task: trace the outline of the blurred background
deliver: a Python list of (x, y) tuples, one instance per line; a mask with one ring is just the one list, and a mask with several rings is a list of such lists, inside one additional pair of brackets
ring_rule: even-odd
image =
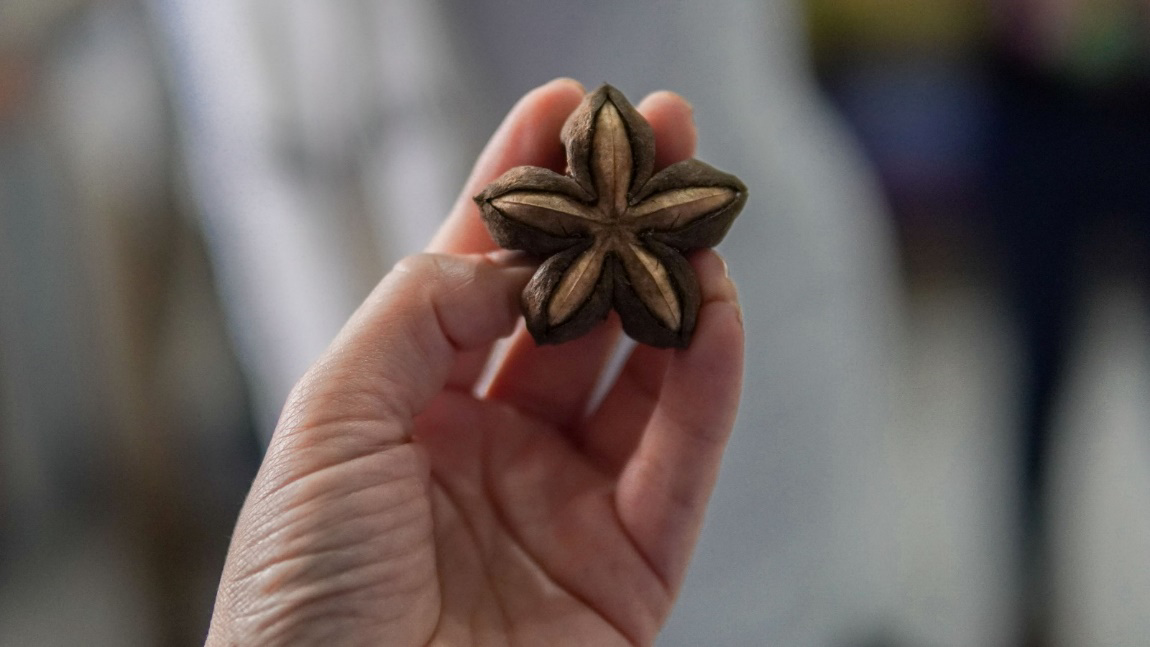
[(379, 277), (400, 257), (419, 250), (445, 214), (482, 144), (519, 95), (557, 75), (616, 85), (634, 101), (660, 87), (679, 91), (695, 105), (701, 158), (746, 180), (752, 199), (723, 247), (744, 300), (749, 339), (746, 398), (688, 583), (659, 644), (863, 647), (1145, 645), (1150, 634), (1150, 300), (1150, 2), (1143, 0), (732, 0), (658, 3), (544, 0), (523, 6), (500, 0), (0, 0), (0, 645), (189, 645), (202, 643), (232, 525), (286, 392)]

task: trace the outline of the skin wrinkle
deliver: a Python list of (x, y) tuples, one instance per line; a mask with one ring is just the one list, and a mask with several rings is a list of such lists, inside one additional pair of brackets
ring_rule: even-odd
[[(511, 323), (501, 337), (518, 334), (523, 326), (519, 319), (518, 295), (535, 269), (535, 261), (522, 252), (500, 249), (482, 255), (482, 262), (487, 264), (500, 271), (513, 271), (513, 289), (506, 293), (506, 310), (511, 313)], [(493, 358), (494, 346), (491, 342), (462, 352), (456, 359), (456, 363), (449, 374), (445, 388), (475, 396), (476, 381)]]
[[(271, 641), (278, 644), (298, 644), (304, 637), (320, 638), (311, 635), (315, 629), (328, 626), (332, 617), (339, 615), (341, 610), (345, 616), (365, 617), (361, 614), (348, 614), (344, 608), (319, 604), (347, 595), (347, 591), (333, 590), (293, 603), (289, 598), (289, 604), (282, 604), (271, 613), (268, 618), (256, 622), (256, 631), (260, 634), (284, 635), (288, 637), (286, 643), (277, 640)], [(382, 618), (373, 615), (368, 617), (369, 625), (384, 625)], [(324, 622), (315, 622), (322, 618)]]
[[(685, 488), (677, 477), (667, 473), (668, 466), (653, 460), (647, 460), (629, 466), (628, 470), (633, 472), (627, 480), (646, 484), (642, 491), (661, 494), (665, 504), (659, 507), (664, 510), (656, 524), (661, 526), (680, 515), (676, 515), (675, 510), (688, 511), (701, 507), (709, 497), (709, 491), (701, 492), (694, 488)], [(686, 442), (692, 445), (700, 445), (698, 449), (679, 449), (678, 454), (695, 455), (705, 455), (726, 444), (726, 437), (716, 437), (709, 426), (692, 425), (688, 426), (678, 425), (677, 438), (679, 443)], [(653, 416), (657, 423), (667, 425), (674, 424), (663, 415), (671, 405), (662, 402)], [(705, 479), (712, 481), (716, 477), (718, 465), (706, 465)], [(638, 491), (631, 496), (642, 496)], [(667, 557), (673, 562), (673, 554)], [(638, 476), (645, 471), (647, 476)]]
[[(274, 484), (274, 488), (267, 488), (253, 493), (253, 504), (249, 507), (248, 522), (254, 524), (260, 535), (272, 533), (268, 528), (278, 527), (274, 522), (282, 520), (282, 512), (278, 509), (286, 501), (290, 500), (292, 491), (299, 489), (299, 483), (313, 481), (329, 470), (353, 465), (358, 460), (383, 457), (383, 453), (370, 453), (338, 463), (329, 464), (295, 474), (292, 465), (298, 462), (279, 459), (265, 464), (261, 477)], [(277, 476), (280, 471), (290, 477), (286, 478)], [(411, 478), (420, 478), (418, 471)], [(393, 455), (393, 462), (397, 462)]]
[(485, 399), (484, 404), (499, 406), (501, 414), (513, 417), (518, 425), (528, 425), (537, 433), (545, 433), (559, 436), (563, 438), (573, 450), (577, 452), (578, 448), (571, 438), (571, 432), (577, 428), (579, 422), (572, 422), (565, 425), (550, 419), (547, 415), (550, 411), (546, 409), (532, 410), (525, 407), (503, 401), (499, 399)]
[[(334, 353), (331, 359), (320, 363), (301, 380), (302, 387), (297, 387), (289, 397), (289, 402), (278, 425), (277, 441), (296, 443), (308, 446), (331, 440), (331, 436), (313, 432), (342, 424), (353, 424), (359, 420), (373, 420), (385, 427), (385, 421), (404, 421), (403, 411), (386, 393), (392, 388), (399, 388), (393, 377), (385, 375), (348, 375), (355, 372), (342, 367), (338, 364), (349, 351)], [(363, 355), (374, 355), (366, 351), (355, 356), (360, 366), (365, 363)], [(396, 438), (407, 438), (407, 430), (401, 428)], [(311, 386), (317, 384), (339, 384), (338, 388)], [(384, 450), (393, 443), (389, 442), (380, 447)]]
[[(437, 542), (435, 544), (435, 558), (433, 572), (437, 585), (437, 590), (440, 601), (438, 613), (435, 621), (429, 628), (429, 633), (420, 642), (426, 645), (434, 644), (439, 630), (443, 627), (445, 610), (447, 606), (443, 600), (447, 589), (442, 570), (442, 565), (445, 560), (442, 555), (442, 547), (445, 542)], [(437, 512), (437, 502), (446, 499), (446, 494), (435, 488), (435, 482), (429, 478), (427, 486), (430, 505), (433, 520), (438, 520), (442, 523), (442, 514)], [(433, 523), (432, 533), (433, 537), (442, 532), (441, 527)], [(438, 507), (442, 508), (445, 503), (438, 503)]]
[[(331, 448), (333, 441), (349, 442), (342, 434), (335, 433), (309, 443), (292, 443), (298, 447), (313, 449), (305, 456), (290, 456), (290, 458), (278, 458), (287, 455), (277, 451), (265, 467), (268, 472), (267, 477), (274, 477), (275, 487), (281, 492), (293, 486), (298, 482), (328, 469), (340, 467), (358, 459), (380, 456), (397, 449), (407, 446), (406, 442), (385, 442), (377, 445), (360, 441), (350, 444), (357, 449), (350, 456), (341, 451), (322, 462), (315, 461), (315, 451), (319, 448)], [(312, 433), (317, 434), (322, 427), (317, 427), (295, 431), (300, 434)], [(376, 425), (385, 428), (391, 425), (377, 420)], [(337, 420), (337, 425), (341, 427), (349, 423)], [(410, 432), (404, 431), (404, 438), (410, 438)], [(364, 434), (368, 437), (375, 437), (380, 434)], [(297, 465), (305, 465), (305, 469), (300, 470)], [(410, 426), (399, 423), (405, 429)], [(277, 477), (281, 473), (287, 477)]]
[[(597, 616), (612, 627), (631, 644), (646, 644), (632, 638), (628, 632), (622, 630), (618, 624), (611, 620), (599, 609), (588, 600), (566, 585), (547, 569), (543, 561), (527, 546), (522, 537), (515, 532), (500, 503), (501, 499), (490, 485), (485, 485), (487, 495), (484, 500), (496, 514), (496, 520), (503, 535), (513, 540), (514, 544), (522, 554), (530, 558), (533, 564), (556, 586), (568, 595), (596, 612)], [(484, 450), (482, 462), (485, 476), (483, 483), (488, 484), (492, 479), (491, 475), (500, 471), (490, 466), (492, 460), (486, 457), (489, 450)], [(449, 495), (449, 499), (459, 518), (467, 520), (467, 516), (461, 511), (466, 509), (458, 503), (457, 497)], [(551, 424), (533, 418), (531, 423), (542, 429), (553, 430)], [(506, 413), (516, 417), (530, 417), (515, 409), (508, 407)], [(520, 445), (524, 447), (531, 445), (533, 441), (532, 436), (524, 436)], [(450, 491), (442, 480), (435, 479), (447, 496)], [(468, 523), (472, 537), (479, 537), (473, 525)], [(488, 581), (493, 590), (498, 591), (488, 573)], [(493, 555), (490, 548), (484, 548), (483, 552)], [(513, 455), (518, 451), (504, 449)], [(480, 545), (488, 543), (480, 541)], [(564, 442), (570, 441), (564, 437)]]
[[(283, 512), (279, 512), (271, 520), (277, 521), (273, 529), (265, 530), (265, 543), (273, 543), (282, 549), (284, 545), (290, 546), (301, 543), (309, 550), (299, 555), (290, 554), (280, 555), (269, 561), (262, 559), (249, 562), (246, 568), (236, 568), (232, 570), (232, 575), (238, 585), (243, 585), (266, 574), (267, 570), (275, 567), (281, 562), (296, 558), (313, 558), (317, 555), (328, 552), (340, 552), (338, 547), (307, 546), (307, 538), (317, 533), (321, 535), (326, 532), (327, 527), (315, 527), (315, 515), (303, 515), (296, 519), (291, 517), (290, 512), (313, 503), (312, 497), (303, 502), (288, 505)], [(420, 511), (416, 510), (409, 519), (403, 519), (390, 526), (398, 527), (415, 522), (421, 515), (430, 515), (429, 511)], [(361, 522), (371, 517), (393, 513), (394, 508), (406, 503), (402, 501), (391, 507), (356, 519)], [(374, 485), (366, 489), (376, 489), (379, 485)], [(304, 525), (301, 530), (294, 527)], [(351, 497), (355, 492), (346, 494)], [(342, 532), (339, 537), (345, 538)], [(356, 540), (363, 542), (361, 537)]]
[(678, 434), (703, 450), (715, 445), (725, 444), (727, 439), (726, 435), (713, 433), (711, 425), (701, 425), (697, 424), (685, 425), (673, 421), (683, 419), (694, 412), (684, 408), (681, 404), (663, 399), (657, 405), (652, 417), (657, 416), (667, 421), (663, 424), (673, 425), (679, 428)]
[[(612, 617), (590, 599), (580, 593), (557, 577), (547, 566), (544, 560), (539, 559), (529, 548), (521, 535), (514, 528), (514, 524), (510, 523), (509, 517), (493, 485), (491, 476), (492, 470), (485, 468), (482, 482), (487, 498), (491, 502), (496, 522), (501, 526), (507, 536), (511, 538), (513, 542), (540, 570), (550, 581), (570, 596), (594, 612), (605, 622), (629, 642), (633, 644), (639, 643), (622, 627), (618, 620)], [(490, 463), (488, 458), (484, 463)]]
[[(469, 330), (467, 325), (460, 326), (444, 314), (442, 300), (472, 291), (484, 292), (473, 287), (477, 284), (498, 283), (497, 277), (489, 277), (481, 282), (478, 273), (514, 271), (512, 288), (516, 288), (520, 274), (526, 283), (527, 268), (519, 264), (521, 257), (513, 257), (516, 263), (509, 268), (497, 266), (492, 258), (481, 256), (469, 258), (465, 261), (436, 254), (419, 254), (402, 259), (392, 270), (403, 277), (396, 282), (394, 298), (399, 301), (413, 301), (418, 307), (419, 317), (406, 317), (402, 324), (406, 334), (399, 337), (416, 341), (414, 351), (420, 355), (405, 365), (415, 367), (450, 365), (449, 361), (440, 361), (440, 358), (456, 356), (481, 345), (467, 338), (467, 333), (478, 334)], [(518, 315), (515, 295), (518, 290), (507, 290), (506, 307), (500, 311), (504, 322), (493, 327), (510, 332)], [(403, 419), (412, 418), (426, 403), (422, 394), (409, 392), (406, 398), (400, 397), (403, 404), (402, 410), (395, 413)], [(428, 286), (429, 282), (442, 287), (437, 290)]]
[[(409, 286), (409, 289), (416, 289), (424, 305), (430, 305), (430, 311), (435, 317), (437, 340), (445, 343), (449, 352), (458, 354), (477, 347), (481, 343), (467, 338), (468, 335), (486, 337), (472, 330), (473, 321), (457, 322), (446, 316), (443, 306), (443, 299), (460, 293), (467, 294), (483, 292), (474, 288), (476, 284), (486, 285), (487, 281), (479, 281), (478, 272), (503, 272), (506, 268), (496, 267), (490, 259), (485, 259), (482, 265), (474, 265), (463, 272), (454, 258), (449, 263), (447, 258), (440, 255), (426, 254), (419, 256), (429, 258), (436, 264), (435, 283), (446, 285), (446, 290), (432, 290), (424, 283)], [(506, 290), (505, 308), (501, 309), (502, 321), (489, 327), (494, 329), (511, 331), (518, 316), (516, 290)], [(526, 284), (526, 272), (524, 267), (524, 280)], [(414, 276), (410, 282), (415, 282)]]
[[(400, 348), (389, 347), (382, 355), (403, 357), (409, 353), (415, 353), (418, 357), (408, 359), (397, 367), (395, 362), (390, 363), (391, 367), (405, 371), (416, 370), (420, 367), (431, 367), (442, 366), (450, 363), (439, 358), (449, 358), (459, 350), (446, 335), (441, 317), (431, 296), (434, 287), (442, 284), (444, 278), (439, 272), (439, 260), (433, 255), (420, 255), (400, 261), (395, 270), (405, 275), (403, 281), (397, 281), (395, 300), (403, 302), (415, 302), (412, 309), (419, 315), (404, 317), (397, 326), (394, 322), (386, 322), (392, 327), (403, 328), (403, 334), (390, 336), (391, 345), (400, 345)], [(403, 419), (412, 419), (426, 404), (427, 397), (418, 392), (418, 388), (401, 389), (407, 393), (400, 396), (403, 408)], [(420, 272), (409, 266), (418, 262), (421, 267), (430, 262), (434, 264), (436, 272)], [(447, 377), (437, 375), (430, 381), (440, 382)], [(418, 383), (422, 381), (408, 377), (408, 383)]]
[[(456, 516), (460, 521), (464, 530), (472, 539), (472, 544), (480, 554), (490, 554), (490, 549), (483, 546), (488, 542), (482, 540), (475, 524), (465, 512), (466, 508), (459, 505), (457, 498), (451, 491), (446, 482), (435, 480), (440, 492), (448, 505), (452, 507)], [(496, 594), (494, 602), (500, 613), (504, 635), (510, 635), (509, 627), (512, 625), (510, 617), (501, 599)], [(498, 593), (498, 589), (492, 574), (482, 564), (487, 560), (481, 560), (479, 567), (487, 584), (489, 590)], [(441, 585), (441, 590), (446, 591), (447, 587)]]
[[(725, 444), (728, 438), (727, 434), (715, 434), (713, 425), (702, 425), (694, 424), (687, 426), (683, 425), (680, 421), (693, 419), (693, 411), (680, 402), (663, 398), (659, 400), (653, 416), (659, 415), (666, 420), (664, 424), (676, 426), (680, 429), (679, 435), (701, 445), (708, 445)], [(725, 302), (712, 302), (711, 307), (725, 305)]]
[[(294, 582), (313, 579), (317, 568), (323, 573), (323, 579), (328, 582), (343, 573), (370, 568), (381, 568), (392, 566), (394, 562), (418, 553), (423, 547), (415, 541), (395, 541), (389, 550), (372, 554), (370, 560), (350, 553), (349, 549), (363, 549), (352, 544), (364, 544), (364, 537), (349, 539), (344, 544), (320, 549), (308, 548), (306, 552), (279, 556), (273, 561), (264, 563), (262, 567), (270, 579), (261, 587), (266, 593), (285, 587)], [(410, 535), (422, 535), (416, 524), (425, 514), (418, 511), (387, 525), (373, 529), (372, 536), (410, 527)], [(362, 520), (367, 527), (372, 527), (366, 523), (390, 513), (376, 512), (365, 515)], [(348, 555), (347, 561), (352, 562), (337, 568), (332, 563), (332, 557)], [(304, 543), (313, 534), (323, 534), (313, 532), (299, 538), (296, 543)], [(276, 571), (284, 571), (275, 577), (271, 577)], [(252, 576), (250, 580), (258, 579)]]
[[(652, 478), (651, 473), (663, 474), (665, 470), (649, 460), (640, 460), (629, 465), (620, 482), (621, 486), (633, 482), (643, 484), (637, 489), (633, 486), (625, 489), (630, 490), (630, 496), (619, 500), (619, 505), (626, 507), (626, 500), (644, 499), (649, 503), (654, 499), (666, 501), (668, 497), (662, 496), (662, 487), (652, 487), (658, 477)], [(651, 564), (669, 563), (673, 561), (673, 553), (667, 550), (667, 545), (652, 544), (645, 555)], [(662, 530), (668, 530), (670, 520), (675, 518), (675, 515), (663, 513), (654, 518), (646, 517), (645, 524)], [(680, 582), (682, 573), (670, 573), (666, 566), (655, 571), (663, 583)], [(622, 508), (617, 508), (617, 512), (623, 520), (629, 517)], [(659, 486), (666, 483), (662, 480), (658, 480)]]
[[(652, 425), (672, 425), (680, 428), (676, 435), (681, 439), (686, 438), (689, 442), (702, 444), (701, 449), (685, 452), (694, 455), (708, 455), (716, 445), (725, 445), (727, 439), (726, 435), (716, 436), (712, 430), (726, 427), (724, 424), (684, 427), (674, 421), (679, 420), (690, 420), (695, 417), (689, 410), (685, 415), (675, 416), (676, 408), (681, 404), (672, 399), (659, 398), (655, 409), (652, 413)], [(735, 285), (729, 279), (712, 285), (715, 289), (704, 294), (705, 301), (704, 308), (708, 313), (700, 313), (717, 322), (721, 320), (722, 313), (714, 310), (725, 306), (732, 307), (737, 320), (738, 309), (732, 301), (736, 296)], [(655, 483), (665, 483), (669, 481), (673, 486), (677, 479), (670, 477), (661, 477), (642, 479), (630, 474), (627, 480), (641, 483), (645, 481), (660, 491)], [(722, 261), (714, 252), (704, 252), (694, 259), (698, 265), (711, 264)], [(647, 461), (643, 464), (633, 464), (628, 466), (628, 471), (657, 469), (662, 474), (667, 467)], [(678, 505), (684, 500), (688, 501), (687, 510), (699, 506), (699, 499), (683, 499), (680, 492), (672, 492), (672, 497), (669, 501)], [(712, 473), (707, 477), (712, 480), (717, 466), (711, 469)], [(699, 494), (705, 502), (707, 497), (705, 492)], [(676, 353), (690, 353), (690, 350)], [(673, 516), (666, 513), (665, 518)]]
[(653, 490), (662, 496), (665, 501), (673, 504), (675, 509), (664, 514), (665, 518), (676, 518), (679, 511), (689, 511), (698, 503), (698, 499), (685, 496), (681, 488), (676, 488), (674, 475), (669, 474), (666, 466), (656, 461), (647, 460), (637, 464), (636, 471), (647, 473), (646, 477), (638, 480), (649, 483), (657, 483), (665, 487), (645, 488), (649, 491)]
[[(299, 418), (293, 425), (282, 427), (281, 437), (285, 443), (289, 442), (299, 447), (312, 447), (322, 444), (330, 444), (341, 435), (346, 435), (346, 429), (339, 435), (321, 433), (326, 429), (347, 426), (353, 428), (364, 426), (373, 428), (375, 433), (364, 434), (364, 438), (387, 437), (383, 440), (376, 441), (377, 451), (384, 451), (402, 443), (410, 434), (410, 425), (403, 422), (403, 418), (389, 414), (377, 414), (360, 412), (361, 407), (349, 407), (352, 411), (341, 413), (338, 407), (312, 407), (312, 410), (323, 409), (323, 414), (315, 414), (309, 419)], [(308, 400), (321, 401), (325, 404), (344, 399), (344, 392), (328, 392), (311, 395)], [(373, 381), (373, 390), (381, 389), (380, 384), (391, 384), (395, 379), (389, 376), (379, 376)], [(382, 398), (376, 411), (392, 411), (398, 405), (388, 404)], [(361, 400), (349, 394), (348, 402), (358, 404)], [(383, 430), (394, 433), (383, 434)]]
[[(389, 564), (379, 563), (347, 563), (336, 567), (329, 563), (332, 557), (344, 554), (343, 550), (333, 549), (325, 551), (317, 551), (285, 559), (273, 566), (269, 566), (269, 576), (281, 570), (286, 572), (265, 583), (260, 587), (262, 593), (268, 594), (283, 590), (291, 590), (295, 594), (281, 599), (298, 609), (305, 609), (328, 598), (345, 596), (379, 587), (365, 586), (364, 582), (378, 578), (373, 572), (359, 581), (352, 580), (345, 575), (366, 571), (387, 571)], [(322, 586), (302, 587), (293, 585), (319, 580), (314, 571), (317, 565), (325, 566), (322, 573)]]
[[(659, 576), (660, 571), (652, 569), (652, 572), (656, 573), (657, 577), (658, 575), (663, 586), (666, 588), (665, 580), (662, 580), (662, 576)], [(638, 550), (638, 554), (642, 556), (644, 560), (650, 563), (649, 557), (647, 557), (645, 553), (642, 552), (642, 550)], [(508, 530), (507, 527), (506, 521), (504, 521), (505, 530)], [(690, 502), (681, 502), (678, 504), (686, 504)], [(519, 546), (523, 547), (521, 541), (519, 541)], [(445, 329), (447, 327), (443, 324), (439, 324), (444, 326)], [(630, 538), (629, 533), (627, 538)], [(530, 555), (529, 551), (527, 554)]]
[[(515, 531), (506, 510), (502, 504), (505, 497), (499, 497), (494, 485), (494, 475), (504, 471), (493, 466), (493, 462), (489, 458), (484, 465), (491, 465), (484, 470), (484, 481), (488, 494), (488, 499), (492, 502), (499, 521), (505, 530), (524, 554), (530, 557), (551, 582), (595, 612), (629, 642), (640, 645), (642, 641), (636, 641), (630, 632), (624, 630), (618, 620), (610, 618), (599, 606), (557, 577), (535, 553), (528, 548), (528, 544), (522, 535)], [(509, 457), (504, 460), (505, 465), (516, 463), (514, 456), (530, 449), (536, 442), (536, 436), (525, 436), (517, 448), (505, 450)], [(566, 444), (571, 451), (578, 451), (571, 442), (569, 436), (561, 434), (560, 442)], [(614, 500), (605, 502), (605, 508), (614, 509)], [(547, 423), (543, 423), (548, 430), (554, 428)], [(657, 580), (661, 579), (657, 572), (653, 572)], [(597, 498), (606, 495), (596, 495)], [(569, 498), (565, 501), (574, 501)]]
[[(320, 603), (354, 593), (361, 593), (377, 587), (365, 587), (355, 580), (349, 581), (347, 574), (381, 567), (387, 570), (395, 570), (397, 562), (409, 553), (417, 553), (424, 547), (419, 540), (404, 542), (409, 545), (411, 551), (396, 551), (386, 559), (361, 557), (353, 558), (345, 568), (335, 570), (321, 578), (310, 578), (305, 562), (324, 564), (326, 555), (342, 553), (345, 549), (333, 549), (325, 551), (313, 551), (293, 558), (305, 563), (298, 566), (292, 564), (290, 559), (279, 565), (284, 570), (289, 570), (295, 573), (282, 575), (274, 582), (265, 584), (263, 588), (289, 586), (292, 581), (302, 578), (304, 582), (314, 579), (324, 582), (325, 586), (337, 584), (335, 588), (324, 591), (319, 595), (306, 594), (285, 599), (289, 603), (279, 611), (287, 614), (298, 613), (302, 610), (319, 608), (324, 617), (330, 617), (331, 612)], [(420, 584), (414, 583), (407, 587), (400, 588), (378, 598), (394, 597), (402, 594), (406, 588), (420, 588)], [(392, 578), (380, 578), (370, 574), (358, 579), (386, 579), (392, 582), (389, 586), (395, 587)], [(265, 631), (273, 625), (269, 619), (265, 619), (261, 624), (261, 631)], [(251, 613), (251, 620), (258, 622), (260, 613)], [(382, 620), (386, 618), (374, 614), (370, 617), (375, 620)], [(264, 569), (272, 569), (272, 565), (266, 565)]]
[[(410, 505), (412, 500), (409, 494), (401, 496), (390, 491), (405, 487), (410, 490), (409, 482), (419, 485), (419, 477), (413, 475), (390, 481), (386, 484), (370, 483), (350, 491), (337, 493), (325, 492), (290, 501), (279, 515), (283, 517), (297, 509), (315, 505), (328, 500), (338, 504), (346, 503), (350, 499), (366, 491), (382, 489), (388, 490), (386, 499), (375, 497), (370, 502), (373, 508), (390, 499), (398, 499), (384, 508), (373, 510), (365, 517), (363, 514), (357, 515), (357, 520), (362, 522), (366, 518), (394, 513), (396, 509)], [(315, 532), (318, 528), (311, 527), (295, 535), (288, 533), (289, 527), (286, 526), (280, 530), (284, 533), (280, 538), (290, 541), (303, 537)], [(390, 526), (396, 527), (417, 521), (422, 511), (416, 510), (415, 514), (410, 514), (410, 519), (402, 518)], [(321, 544), (312, 547), (318, 550), (324, 550), (325, 546)], [(318, 529), (322, 535), (327, 529), (322, 527)], [(306, 515), (302, 520), (311, 521)], [(266, 565), (274, 565), (273, 561)]]
[[(659, 398), (658, 389), (652, 385), (652, 381), (643, 377), (647, 372), (642, 370), (636, 365), (627, 362), (616, 381), (616, 386), (625, 381), (629, 381), (637, 388), (637, 397), (642, 399), (636, 404), (636, 408), (653, 411)], [(616, 477), (626, 461), (626, 458), (616, 464), (613, 462), (609, 464), (606, 457), (593, 456), (596, 464), (601, 464), (606, 473)], [(588, 425), (594, 425), (599, 413), (595, 412), (583, 424)], [(661, 387), (663, 372), (659, 373), (658, 383)], [(581, 437), (589, 438), (585, 432)], [(635, 450), (633, 445), (629, 454)], [(580, 446), (581, 451), (585, 448)]]
[[(406, 550), (393, 550), (383, 556), (373, 555), (369, 558), (366, 554), (360, 555), (355, 553), (363, 550), (364, 546), (352, 547), (350, 551), (346, 547), (312, 551), (284, 559), (273, 566), (269, 566), (270, 571), (285, 571), (265, 584), (265, 592), (282, 589), (301, 590), (293, 584), (320, 581), (324, 582), (321, 588), (332, 587), (343, 593), (369, 591), (382, 588), (378, 583), (371, 584), (372, 580), (384, 580), (373, 572), (367, 579), (348, 577), (366, 571), (390, 573), (397, 569), (397, 562), (420, 551), (422, 547), (411, 541)], [(298, 599), (303, 603), (310, 598), (303, 596)], [(392, 578), (387, 578), (389, 588), (393, 585)], [(323, 577), (315, 577), (317, 569)], [(343, 559), (334, 560), (335, 556)]]
[(674, 597), (674, 588), (670, 583), (662, 569), (658, 568), (653, 560), (646, 550), (642, 548), (640, 544), (632, 533), (630, 527), (626, 524), (620, 511), (618, 498), (613, 498), (611, 508), (617, 523), (622, 530), (623, 534), (633, 549), (640, 557), (654, 576), (664, 595), (668, 608)]

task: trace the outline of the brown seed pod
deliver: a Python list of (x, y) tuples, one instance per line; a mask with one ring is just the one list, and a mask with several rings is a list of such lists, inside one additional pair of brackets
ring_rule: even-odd
[(537, 343), (560, 343), (581, 336), (605, 318), (611, 307), (619, 313), (625, 332), (636, 341), (658, 347), (687, 347), (693, 332), (700, 304), (699, 284), (683, 254), (692, 249), (715, 246), (721, 240), (746, 202), (747, 189), (739, 179), (695, 159), (675, 163), (653, 175), (655, 149), (652, 128), (617, 89), (605, 84), (585, 97), (560, 133), (567, 151), (568, 175), (561, 175), (544, 168), (527, 166), (512, 168), (485, 188), (475, 199), (487, 228), (498, 245), (546, 258), (524, 291), (522, 300), (527, 326)]

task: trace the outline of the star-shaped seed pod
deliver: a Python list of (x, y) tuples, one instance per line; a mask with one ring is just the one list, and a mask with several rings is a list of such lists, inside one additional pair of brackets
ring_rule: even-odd
[(533, 166), (514, 167), (485, 188), (475, 199), (487, 228), (498, 245), (546, 258), (522, 293), (522, 305), (528, 329), (538, 344), (559, 343), (581, 336), (605, 318), (612, 307), (619, 313), (625, 332), (636, 341), (658, 347), (687, 347), (693, 332), (700, 305), (699, 285), (683, 253), (696, 248), (713, 247), (722, 239), (746, 201), (747, 189), (739, 179), (693, 158), (679, 162), (653, 174), (655, 150), (653, 129), (618, 90), (605, 84), (586, 96), (560, 132), (567, 154), (567, 176)]

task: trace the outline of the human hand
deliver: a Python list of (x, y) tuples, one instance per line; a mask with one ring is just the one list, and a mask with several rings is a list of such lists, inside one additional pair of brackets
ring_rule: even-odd
[[(426, 253), (406, 259), (385, 277), (291, 394), (236, 526), (217, 599), (207, 644), (503, 644), (596, 645), (652, 643), (681, 584), (737, 410), (743, 362), (743, 332), (736, 292), (718, 255), (707, 249), (691, 255), (704, 300), (692, 344), (682, 351), (637, 346), (600, 406), (586, 414), (594, 385), (622, 332), (616, 315), (591, 333), (565, 345), (537, 347), (518, 321), (518, 296), (533, 271), (510, 253), (494, 251), (470, 197), (510, 166), (531, 164), (563, 170), (559, 129), (584, 92), (573, 80), (556, 80), (531, 92), (514, 107), (481, 156), (451, 214)], [(695, 134), (688, 104), (674, 94), (657, 92), (638, 106), (655, 130), (659, 168), (693, 154)], [(495, 340), (515, 331), (506, 354), (485, 394), (473, 393)]]

